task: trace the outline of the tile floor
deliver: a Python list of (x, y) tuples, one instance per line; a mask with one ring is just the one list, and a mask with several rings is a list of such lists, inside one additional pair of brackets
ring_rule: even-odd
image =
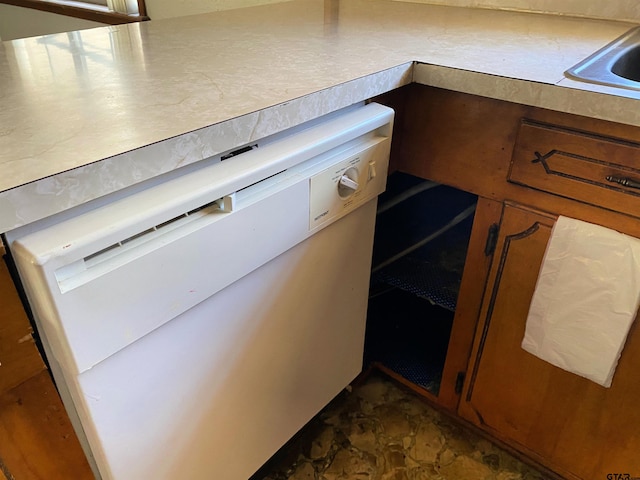
[(343, 392), (314, 419), (251, 480), (545, 480), (544, 476), (482, 438), (460, 426), (430, 407), (414, 393), (385, 377), (375, 373), (350, 392)]

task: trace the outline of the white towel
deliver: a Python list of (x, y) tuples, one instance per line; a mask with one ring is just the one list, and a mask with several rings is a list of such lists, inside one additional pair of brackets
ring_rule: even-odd
[(538, 279), (529, 312), (522, 348), (548, 362), (568, 371), (587, 378), (605, 387), (610, 387), (616, 367), (624, 346), (630, 327), (634, 320), (640, 299), (640, 240), (600, 226), (560, 216), (552, 231)]

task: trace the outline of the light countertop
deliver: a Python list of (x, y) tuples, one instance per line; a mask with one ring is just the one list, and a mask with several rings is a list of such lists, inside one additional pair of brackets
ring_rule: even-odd
[(0, 233), (158, 175), (192, 163), (414, 81), (435, 86), (640, 126), (639, 93), (580, 83), (565, 78), (562, 72), (631, 28), (631, 24), (563, 17), (374, 0), (297, 0), (267, 6), (72, 32), (2, 43), (0, 63)]

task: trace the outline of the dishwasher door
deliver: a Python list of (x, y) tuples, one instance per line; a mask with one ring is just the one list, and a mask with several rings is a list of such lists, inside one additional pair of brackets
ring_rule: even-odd
[(376, 201), (370, 202), (112, 356), (67, 382), (103, 477), (118, 479), (207, 479), (245, 480), (257, 469), (361, 371), (371, 248)]
[(373, 103), (330, 118), (230, 160), (217, 163), (60, 221), (10, 232), (6, 234), (61, 394), (98, 477), (109, 479), (170, 478), (244, 480), (357, 375), (361, 368), (376, 199), (385, 186), (393, 111)]

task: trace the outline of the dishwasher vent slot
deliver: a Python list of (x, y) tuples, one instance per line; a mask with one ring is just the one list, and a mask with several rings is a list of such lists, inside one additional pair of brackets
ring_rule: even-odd
[(223, 197), (179, 215), (152, 227), (116, 242), (77, 261), (55, 270), (55, 276), (62, 293), (72, 290), (96, 277), (114, 269), (127, 259), (116, 261), (117, 257), (123, 257), (133, 250), (148, 246), (145, 251), (154, 249), (151, 242), (163, 235), (183, 227), (192, 222), (207, 215), (223, 213), (227, 213), (222, 206), (225, 202)]
[(131, 242), (139, 239), (143, 242), (152, 240), (157, 234), (163, 234), (169, 231), (168, 227), (205, 209), (213, 207), (212, 211), (207, 213), (216, 213), (220, 208), (221, 199), (219, 199), (179, 215), (150, 228), (126, 238), (103, 249), (93, 254), (87, 256), (82, 260), (86, 263), (93, 264), (105, 260), (104, 256), (109, 252)]

